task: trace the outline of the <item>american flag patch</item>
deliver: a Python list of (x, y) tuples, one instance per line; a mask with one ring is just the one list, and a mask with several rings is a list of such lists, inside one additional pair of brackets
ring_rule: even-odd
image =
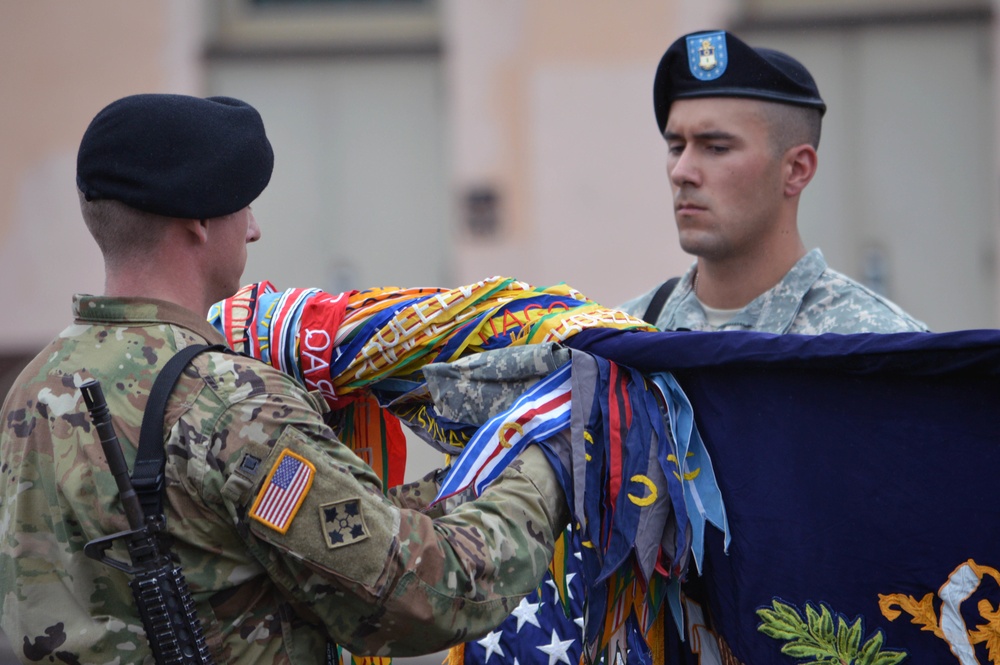
[(287, 531), (294, 517), (305, 498), (314, 478), (315, 468), (308, 460), (288, 450), (284, 450), (272, 468), (264, 485), (258, 494), (250, 513), (250, 517), (283, 534)]

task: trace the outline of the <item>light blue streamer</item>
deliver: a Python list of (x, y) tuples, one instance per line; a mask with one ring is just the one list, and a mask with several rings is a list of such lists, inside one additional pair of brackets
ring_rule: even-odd
[[(671, 373), (661, 372), (649, 376), (660, 390), (668, 407), (670, 425), (677, 448), (677, 462), (692, 529), (692, 551), (699, 575), (701, 574), (704, 551), (704, 533), (706, 520), (724, 533), (724, 546), (727, 552), (731, 539), (724, 503), (715, 475), (711, 459), (695, 423), (692, 405)], [(690, 469), (701, 469), (693, 479), (686, 479)]]

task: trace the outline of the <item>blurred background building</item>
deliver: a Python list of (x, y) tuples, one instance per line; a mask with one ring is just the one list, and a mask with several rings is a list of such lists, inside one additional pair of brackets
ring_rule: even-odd
[(82, 2), (0, 0), (0, 284), (0, 392), (4, 393), (19, 367), (69, 322), (71, 293), (103, 291), (100, 255), (80, 219), (74, 188), (77, 143), (91, 118), (108, 102), (130, 93), (163, 92), (240, 97), (260, 109), (276, 154), (273, 181), (253, 207), (264, 237), (251, 250), (245, 281), (270, 280), (279, 287), (314, 286), (334, 291), (373, 286), (457, 286), (499, 273), (539, 285), (565, 281), (603, 304), (615, 305), (684, 270), (692, 259), (677, 248), (665, 163), (666, 148), (656, 129), (651, 100), (652, 79), (661, 54), (676, 37), (696, 29), (731, 28), (749, 42), (789, 51), (810, 67), (828, 104), (817, 177), (803, 195), (800, 220), (807, 246), (821, 246), (831, 265), (886, 294), (937, 331), (998, 326), (1000, 319), (998, 156), (997, 0), (314, 0), (90, 0)]

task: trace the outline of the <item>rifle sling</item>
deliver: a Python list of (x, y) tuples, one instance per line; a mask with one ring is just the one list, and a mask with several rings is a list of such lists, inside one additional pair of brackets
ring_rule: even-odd
[(138, 450), (132, 475), (132, 483), (141, 503), (144, 515), (148, 517), (163, 514), (164, 467), (166, 459), (163, 427), (167, 401), (176, 383), (184, 369), (195, 356), (206, 351), (216, 351), (232, 353), (231, 349), (221, 344), (210, 345), (202, 344), (187, 347), (179, 351), (168, 361), (155, 381), (149, 396), (141, 426)]
[(674, 289), (681, 278), (679, 277), (672, 277), (660, 285), (654, 294), (641, 320), (655, 326), (658, 318), (667, 299)]

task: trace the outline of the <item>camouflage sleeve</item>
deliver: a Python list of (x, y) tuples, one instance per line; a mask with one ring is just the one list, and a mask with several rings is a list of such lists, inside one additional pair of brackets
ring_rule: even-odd
[(263, 390), (256, 375), (250, 382), (258, 386), (216, 423), (216, 431), (225, 441), (222, 496), (251, 553), (268, 572), (269, 578), (312, 620), (325, 628), (331, 638), (355, 654), (406, 656), (437, 651), (482, 635), (498, 625), (539, 582), (551, 557), (554, 541), (569, 519), (561, 489), (543, 454), (533, 447), (525, 451), (484, 495), (437, 519), (385, 499), (376, 474), (333, 436), (309, 401), (309, 396), (286, 378), (278, 390), (267, 386), (274, 376), (265, 377)]
[(820, 334), (830, 332), (846, 334), (863, 333), (926, 332), (930, 329), (925, 323), (914, 318), (895, 303), (865, 286), (834, 270), (828, 268), (813, 282), (803, 297), (801, 305), (788, 331), (803, 334)]
[(443, 509), (438, 506), (430, 506), (440, 487), (440, 480), (443, 476), (443, 470), (439, 469), (428, 473), (421, 479), (395, 487), (389, 488), (386, 493), (387, 499), (396, 507), (420, 511), (432, 516), (438, 516), (443, 514)]

